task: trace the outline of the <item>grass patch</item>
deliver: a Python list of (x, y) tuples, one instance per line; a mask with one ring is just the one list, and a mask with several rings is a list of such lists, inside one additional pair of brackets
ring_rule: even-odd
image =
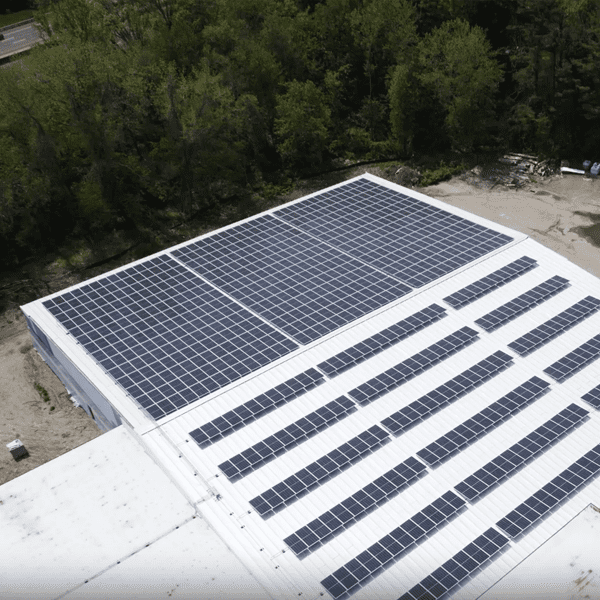
[(435, 169), (428, 169), (423, 172), (419, 186), (422, 187), (427, 187), (450, 179), (455, 175), (465, 171), (467, 167), (465, 165), (461, 164), (454, 166), (447, 165), (442, 161), (440, 166)]
[(0, 15), (0, 27), (3, 27), (15, 24), (20, 22), (34, 17), (34, 14), (32, 10), (23, 10), (15, 13), (7, 14)]
[[(45, 403), (46, 402), (50, 402), (50, 398), (47, 390), (42, 386), (38, 383), (35, 383), (34, 386)], [(54, 408), (53, 406), (52, 409)]]

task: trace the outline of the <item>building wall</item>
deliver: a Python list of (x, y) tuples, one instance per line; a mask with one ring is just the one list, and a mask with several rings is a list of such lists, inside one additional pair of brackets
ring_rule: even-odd
[(52, 341), (31, 318), (25, 317), (36, 349), (46, 363), (63, 383), (69, 394), (94, 420), (99, 428), (103, 431), (107, 431), (119, 426), (122, 422), (121, 417), (105, 397)]

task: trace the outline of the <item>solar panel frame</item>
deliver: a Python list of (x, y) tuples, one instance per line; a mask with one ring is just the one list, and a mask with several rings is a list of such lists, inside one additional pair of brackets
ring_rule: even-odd
[[(494, 458), (454, 487), (457, 492), (470, 502), (474, 503), (503, 481), (514, 474), (517, 470), (529, 462), (570, 433), (588, 416), (589, 412), (576, 404), (572, 403), (543, 424), (514, 444), (506, 451)], [(540, 435), (540, 430), (546, 434)]]
[[(385, 503), (427, 473), (426, 466), (413, 457), (410, 457), (365, 486), (286, 538), (283, 541), (298, 558), (303, 559), (318, 548), (362, 518), (367, 514)], [(315, 528), (329, 515), (334, 515), (339, 522), (338, 526), (325, 536), (319, 536), (315, 534)], [(386, 486), (389, 491), (385, 491), (378, 485), (384, 481), (390, 482), (392, 486)], [(352, 512), (347, 509), (351, 504), (356, 508)]]
[(538, 266), (536, 261), (526, 256), (523, 256), (488, 275), (470, 284), (448, 296), (442, 299), (457, 311), (530, 271)]
[[(479, 362), (456, 377), (450, 380), (382, 420), (381, 424), (395, 436), (401, 435), (439, 410), (452, 403), (512, 365), (513, 361), (512, 357), (502, 351), (498, 351)], [(459, 384), (463, 377), (467, 381), (466, 386)]]
[[(414, 288), (421, 287), (511, 242), (512, 238), (420, 200), (366, 179), (360, 179), (343, 186), (314, 195), (310, 198), (276, 210), (274, 214), (279, 218), (310, 233), (318, 238), (334, 245), (343, 251), (404, 282)], [(347, 236), (350, 227), (355, 235)]]
[[(171, 414), (299, 348), (296, 343), (208, 284), (168, 255), (161, 255), (42, 302), (44, 306), (85, 350), (124, 391), (155, 420)], [(223, 331), (227, 332), (227, 340), (222, 335)]]
[(597, 359), (600, 355), (600, 334), (598, 334), (581, 345), (577, 348), (543, 370), (556, 381), (560, 383), (571, 377)]
[(410, 293), (410, 287), (330, 245), (270, 214), (264, 214), (256, 218), (174, 249), (170, 252), (174, 257), (302, 345), (308, 344), (341, 327)]
[(567, 309), (510, 343), (507, 346), (517, 353), (522, 356), (526, 356), (540, 348), (562, 334), (591, 316), (600, 310), (600, 301), (592, 296), (588, 296)]
[(547, 280), (479, 318), (474, 322), (487, 332), (492, 332), (556, 295), (568, 287), (570, 282), (566, 279), (558, 276), (553, 276)]

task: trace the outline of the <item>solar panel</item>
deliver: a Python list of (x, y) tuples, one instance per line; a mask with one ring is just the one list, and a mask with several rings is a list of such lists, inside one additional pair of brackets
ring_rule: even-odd
[(377, 426), (373, 426), (286, 479), (251, 500), (250, 503), (262, 518), (266, 518), (289, 505), (317, 487), (328, 481), (345, 469), (366, 457), (384, 444), (390, 441), (387, 432)]
[(410, 380), (455, 353), (469, 345), (478, 339), (478, 332), (468, 327), (464, 327), (444, 338), (420, 352), (419, 352), (347, 393), (361, 405), (366, 405)]
[(513, 241), (510, 237), (406, 195), (365, 179), (360, 179), (277, 210), (274, 215), (332, 245), (413, 287), (420, 287), (445, 275)]
[(492, 528), (490, 528), (482, 534), (425, 578), (418, 584), (401, 596), (398, 600), (436, 600), (444, 597), (452, 590), (463, 583), (490, 562), (498, 557), (499, 553), (509, 544), (509, 539)]
[(560, 383), (573, 375), (595, 360), (600, 356), (600, 334), (598, 334), (568, 354), (545, 369), (544, 372)]
[(560, 439), (572, 431), (590, 413), (576, 404), (572, 404), (566, 408), (477, 471), (454, 487), (458, 492), (469, 501), (474, 502), (502, 481), (510, 476), (528, 462), (546, 450)]
[(42, 303), (96, 361), (155, 419), (162, 418), (297, 349), (297, 344), (205, 282), (171, 258), (163, 255), (118, 272), (46, 301)]
[(470, 445), (534, 402), (539, 397), (548, 391), (550, 384), (535, 376), (530, 379), (455, 428), (439, 438), (421, 450), (417, 452), (417, 456), (431, 467), (436, 466)]
[(418, 332), (424, 328), (446, 316), (446, 310), (433, 303), (428, 307), (393, 325), (341, 352), (316, 366), (331, 378), (371, 357)]
[(332, 574), (320, 582), (334, 599), (349, 596), (361, 586), (382, 572), (426, 538), (436, 532), (443, 527), (465, 506), (465, 502), (454, 493), (449, 491), (358, 555)]
[(592, 296), (588, 296), (531, 331), (512, 342), (508, 346), (522, 356), (528, 355), (582, 321), (596, 313), (600, 308), (600, 301)]
[(403, 296), (411, 291), (409, 287), (296, 228), (267, 214), (171, 251), (174, 257), (193, 269), (212, 283), (289, 335), (301, 344), (307, 344), (354, 320)]
[(289, 402), (313, 388), (325, 382), (322, 374), (311, 368), (228, 412), (191, 432), (190, 435), (200, 447), (204, 448), (261, 417), (278, 407)]
[(524, 256), (516, 260), (471, 284), (444, 298), (445, 302), (454, 308), (458, 310), (499, 288), (536, 267), (538, 262), (526, 256)]
[(584, 400), (595, 408), (600, 410), (600, 385), (593, 388), (582, 397), (583, 401)]
[(412, 456), (405, 461), (401, 463), (318, 517), (283, 540), (286, 545), (300, 558), (303, 558), (349, 527), (368, 513), (385, 503), (421, 477), (426, 474), (426, 467)]
[(483, 316), (474, 322), (487, 331), (492, 331), (502, 326), (542, 303), (565, 289), (569, 284), (568, 280), (558, 276), (555, 276)]
[(577, 491), (597, 476), (600, 471), (600, 444), (594, 448), (576, 461), (500, 520), (496, 525), (512, 538), (516, 538), (528, 530), (566, 500)]
[(356, 405), (346, 397), (342, 396), (323, 406), (224, 462), (217, 466), (225, 474), (230, 481), (236, 481), (264, 465), (271, 460), (303, 442), (346, 417), (356, 411)]
[(382, 421), (382, 425), (395, 435), (400, 435), (421, 421), (426, 419), (437, 411), (455, 401), (498, 374), (512, 364), (512, 357), (500, 350), (491, 355), (442, 385), (386, 418)]

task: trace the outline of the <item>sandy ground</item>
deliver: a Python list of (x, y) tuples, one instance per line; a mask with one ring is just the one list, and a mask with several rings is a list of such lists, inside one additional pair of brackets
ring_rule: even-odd
[[(13, 309), (0, 316), (0, 469), (0, 485), (100, 435), (100, 430), (81, 408), (75, 408), (60, 381), (33, 350), (24, 318), (19, 310)], [(525, 233), (600, 278), (600, 249), (592, 243), (594, 235), (600, 246), (600, 181), (587, 180), (575, 175), (546, 177), (517, 191), (498, 186), (491, 188), (488, 182), (467, 176), (456, 177), (447, 182), (418, 190), (445, 202)], [(4, 445), (17, 438), (21, 439), (31, 456), (16, 462)], [(315, 188), (294, 192), (286, 201), (336, 183), (336, 180), (314, 181)], [(339, 182), (367, 171), (379, 174), (376, 169), (363, 168), (337, 175)], [(46, 389), (51, 401), (45, 402), (36, 388), (36, 383)]]

